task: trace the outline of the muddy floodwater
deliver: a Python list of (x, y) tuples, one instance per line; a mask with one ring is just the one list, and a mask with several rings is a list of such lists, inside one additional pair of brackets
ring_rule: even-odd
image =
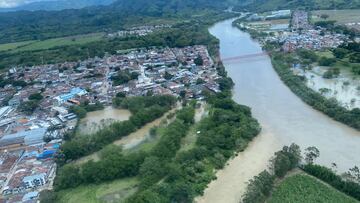
[(90, 112), (88, 112), (85, 118), (81, 119), (78, 128), (78, 132), (81, 134), (87, 134), (94, 133), (105, 125), (107, 125), (115, 121), (121, 121), (128, 120), (131, 115), (130, 111), (122, 109), (117, 109), (113, 107), (109, 106), (101, 110)]
[[(307, 105), (289, 90), (274, 71), (268, 56), (259, 56), (257, 57), (242, 57), (238, 60), (224, 60), (224, 64), (229, 75), (235, 83), (233, 97), (236, 102), (246, 105), (252, 108), (253, 115), (260, 123), (263, 129), (260, 135), (250, 143), (249, 147), (229, 162), (224, 169), (217, 172), (217, 180), (210, 183), (203, 196), (196, 198), (196, 202), (217, 203), (238, 203), (245, 189), (247, 181), (267, 167), (267, 161), (275, 151), (282, 146), (295, 142), (303, 149), (309, 146), (317, 146), (321, 152), (318, 163), (329, 166), (334, 162), (338, 165), (338, 171), (344, 171), (355, 165), (360, 165), (360, 132), (353, 129), (331, 119)], [(249, 35), (231, 26), (233, 20), (228, 20), (217, 23), (209, 29), (210, 33), (220, 40), (220, 54), (222, 59), (255, 54), (262, 52), (260, 45), (251, 39)]]
[[(325, 72), (329, 68), (325, 67), (314, 67), (311, 71), (307, 71), (302, 74), (307, 78), (307, 86), (321, 93), (328, 98), (334, 98), (343, 106), (349, 109), (360, 108), (360, 77), (356, 77), (351, 74), (349, 70), (345, 71), (345, 70), (341, 71), (340, 77), (330, 79), (326, 79), (322, 77)], [(321, 92), (321, 90), (326, 90), (325, 92)]]

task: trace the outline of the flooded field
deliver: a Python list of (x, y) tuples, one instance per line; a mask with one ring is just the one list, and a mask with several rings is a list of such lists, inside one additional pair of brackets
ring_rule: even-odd
[(307, 71), (303, 74), (307, 79), (307, 86), (321, 93), (328, 98), (334, 98), (345, 107), (349, 109), (356, 108), (360, 108), (360, 77), (355, 77), (348, 71), (342, 70), (339, 77), (330, 79), (326, 79), (322, 77), (328, 68), (326, 67), (314, 67), (312, 71)]
[[(122, 138), (112, 143), (119, 146), (123, 146), (124, 151), (125, 150), (129, 150), (150, 139), (150, 130), (151, 128), (160, 126), (163, 121), (165, 125), (168, 121), (167, 117), (170, 113), (174, 113), (181, 106), (177, 106), (179, 107), (173, 109), (159, 118), (145, 125), (141, 128), (125, 137)], [(90, 160), (97, 161), (99, 160), (99, 152), (96, 152), (92, 154), (79, 159), (75, 162), (78, 164), (84, 163)]]
[(122, 109), (117, 109), (111, 106), (109, 106), (101, 110), (90, 112), (87, 113), (86, 117), (80, 120), (78, 128), (78, 132), (81, 134), (89, 134), (94, 133), (101, 128), (105, 126), (110, 124), (115, 121), (121, 121), (128, 120), (131, 115), (130, 111)]

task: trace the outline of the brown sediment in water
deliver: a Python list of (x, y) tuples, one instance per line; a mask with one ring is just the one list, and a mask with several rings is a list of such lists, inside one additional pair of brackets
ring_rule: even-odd
[(218, 171), (216, 174), (217, 179), (211, 182), (208, 187), (204, 192), (204, 195), (195, 199), (195, 202), (200, 203), (238, 203), (240, 200), (246, 189), (248, 181), (268, 167), (268, 162), (272, 156), (280, 147), (274, 135), (271, 134), (264, 131), (257, 136), (248, 146), (245, 151), (241, 152), (235, 157), (227, 162), (227, 164), (223, 169)]
[(113, 121), (124, 121), (129, 119), (132, 113), (128, 110), (122, 109), (117, 109), (111, 106), (108, 106), (101, 110), (90, 112), (88, 112), (85, 118), (81, 119), (79, 123), (78, 132), (81, 134), (87, 134), (94, 133), (98, 130), (103, 127), (104, 124), (110, 124), (112, 120)]
[[(129, 149), (134, 147), (139, 144), (146, 139), (149, 133), (150, 129), (154, 127), (159, 126), (164, 119), (167, 119), (167, 115), (171, 114), (169, 113), (173, 113), (178, 109), (176, 108), (175, 108), (165, 114), (161, 117), (147, 124), (141, 128), (134, 132), (120, 139), (113, 142), (113, 144), (124, 147), (124, 149)], [(95, 161), (99, 161), (100, 157), (99, 156), (99, 151), (90, 155), (83, 157), (79, 159), (74, 163), (79, 164), (81, 164), (91, 160)]]

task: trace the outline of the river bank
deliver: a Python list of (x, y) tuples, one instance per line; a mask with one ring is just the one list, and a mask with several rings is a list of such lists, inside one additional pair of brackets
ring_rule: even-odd
[[(360, 151), (356, 144), (360, 142), (360, 132), (329, 118), (325, 115), (311, 108), (295, 95), (290, 90), (280, 79), (272, 66), (269, 56), (262, 56), (238, 60), (224, 63), (228, 76), (232, 78), (235, 84), (233, 91), (233, 99), (238, 103), (251, 107), (254, 116), (260, 123), (263, 129), (259, 136), (249, 144), (249, 148), (239, 154), (227, 164), (223, 170), (217, 172), (216, 179), (209, 184), (203, 196), (196, 198), (197, 202), (238, 202), (246, 188), (246, 182), (267, 167), (268, 159), (282, 146), (295, 142), (303, 149), (309, 146), (316, 146), (323, 152), (318, 161), (322, 165), (330, 166), (335, 161), (338, 165), (338, 171), (342, 172), (360, 163), (360, 159), (357, 155)], [(209, 29), (210, 33), (220, 40), (220, 55), (222, 59), (245, 55), (256, 54), (262, 51), (261, 45), (251, 39), (250, 35), (232, 26), (233, 18), (218, 23)]]
[[(315, 109), (322, 112), (331, 118), (337, 121), (345, 124), (360, 131), (360, 114), (358, 109), (354, 108), (349, 108), (352, 102), (356, 103), (356, 98), (348, 99), (349, 104), (341, 104), (343, 99), (339, 99), (334, 102), (333, 98), (328, 98), (317, 90), (305, 83), (301, 77), (307, 77), (305, 76), (297, 77), (290, 69), (294, 64), (301, 63), (302, 60), (309, 60), (298, 54), (299, 55), (295, 57), (288, 53), (278, 51), (280, 48), (275, 44), (270, 43), (266, 41), (268, 33), (252, 28), (252, 29), (244, 27), (241, 24), (244, 19), (240, 18), (232, 22), (232, 25), (245, 32), (250, 34), (250, 36), (260, 44), (262, 50), (266, 50), (270, 54), (272, 65), (281, 79), (291, 90), (293, 92), (306, 103)], [(357, 94), (352, 94), (353, 97), (357, 97)], [(357, 91), (355, 86), (353, 91)], [(341, 90), (347, 91), (343, 87)]]

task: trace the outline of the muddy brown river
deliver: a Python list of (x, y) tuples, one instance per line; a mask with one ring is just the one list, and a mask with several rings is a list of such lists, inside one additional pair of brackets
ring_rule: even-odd
[[(203, 196), (195, 199), (197, 203), (238, 203), (246, 187), (247, 181), (267, 167), (267, 162), (274, 152), (284, 145), (295, 142), (303, 149), (309, 146), (315, 146), (322, 152), (317, 162), (328, 167), (334, 162), (338, 165), (337, 172), (343, 172), (356, 165), (360, 166), (360, 132), (353, 129), (331, 119), (322, 113), (315, 110), (300, 100), (280, 79), (272, 67), (271, 62), (268, 56), (257, 56), (224, 62), (228, 74), (235, 82), (233, 98), (236, 102), (246, 105), (252, 108), (253, 115), (260, 123), (263, 129), (261, 133), (249, 146), (246, 150), (228, 162), (227, 166), (222, 170), (217, 172), (217, 180), (210, 183)], [(218, 23), (209, 29), (210, 33), (220, 40), (220, 54), (222, 59), (259, 53), (262, 51), (260, 45), (251, 39), (249, 35), (232, 26), (232, 20), (227, 20)]]

